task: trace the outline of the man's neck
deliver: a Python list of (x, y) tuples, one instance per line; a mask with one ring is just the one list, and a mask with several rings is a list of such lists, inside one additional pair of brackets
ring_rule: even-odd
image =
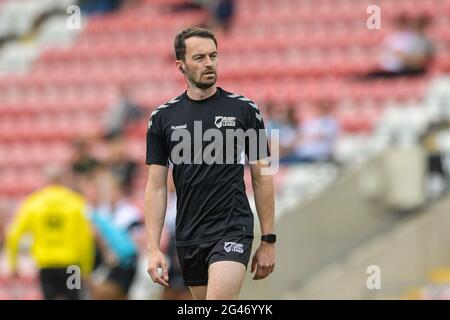
[(216, 93), (217, 89), (216, 85), (214, 85), (206, 89), (201, 89), (193, 86), (189, 86), (187, 90), (187, 95), (188, 95), (190, 99), (199, 101), (204, 100), (210, 97)]

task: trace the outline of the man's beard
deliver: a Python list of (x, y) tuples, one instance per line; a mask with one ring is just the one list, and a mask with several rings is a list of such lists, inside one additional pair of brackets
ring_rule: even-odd
[(193, 81), (193, 83), (197, 88), (202, 89), (207, 89), (213, 86), (216, 82), (215, 79), (214, 82), (210, 83), (197, 82)]
[(216, 84), (217, 77), (215, 72), (214, 74), (214, 81), (206, 83), (204, 82), (200, 82), (193, 79), (190, 74), (188, 74), (188, 78), (191, 83), (196, 87), (203, 90), (207, 89), (211, 87)]

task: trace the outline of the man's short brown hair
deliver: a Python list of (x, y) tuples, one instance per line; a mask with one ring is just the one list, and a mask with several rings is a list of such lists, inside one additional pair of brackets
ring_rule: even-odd
[(186, 47), (185, 40), (189, 38), (194, 37), (208, 38), (212, 39), (217, 47), (217, 41), (214, 33), (206, 29), (197, 27), (193, 27), (182, 30), (175, 38), (174, 43), (175, 54), (177, 60), (185, 60)]

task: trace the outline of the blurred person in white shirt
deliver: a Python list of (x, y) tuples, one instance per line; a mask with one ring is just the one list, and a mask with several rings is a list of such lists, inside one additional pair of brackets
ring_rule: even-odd
[(315, 117), (302, 121), (299, 125), (292, 153), (280, 159), (280, 164), (289, 164), (303, 162), (333, 161), (334, 145), (339, 133), (339, 126), (333, 113), (334, 107), (334, 102), (330, 100), (324, 100), (319, 102), (317, 109), (317, 114)]
[(425, 16), (421, 16), (413, 18), (402, 15), (396, 19), (396, 31), (386, 37), (382, 44), (377, 69), (370, 72), (362, 78), (367, 80), (379, 78), (389, 78), (401, 76), (419, 76), (425, 74), (432, 60), (434, 52), (433, 45), (431, 41), (426, 34), (426, 30), (431, 21), (429, 17)]

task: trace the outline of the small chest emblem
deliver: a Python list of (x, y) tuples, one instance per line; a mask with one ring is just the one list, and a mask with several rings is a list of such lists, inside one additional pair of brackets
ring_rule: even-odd
[(215, 124), (217, 128), (226, 127), (234, 127), (235, 125), (235, 121), (236, 117), (230, 117), (220, 116), (216, 116), (215, 119)]

